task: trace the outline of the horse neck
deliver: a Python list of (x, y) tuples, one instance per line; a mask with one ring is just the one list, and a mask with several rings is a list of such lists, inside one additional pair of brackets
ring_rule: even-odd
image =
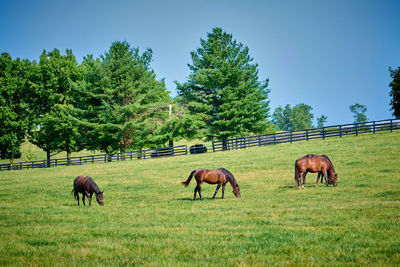
[(235, 188), (237, 184), (237, 183), (234, 177), (231, 175), (227, 173), (225, 173), (226, 176), (228, 181), (229, 181), (232, 187)]
[(93, 179), (90, 179), (89, 181), (89, 185), (93, 190), (96, 195), (98, 195), (100, 192), (99, 188), (96, 183), (95, 183)]

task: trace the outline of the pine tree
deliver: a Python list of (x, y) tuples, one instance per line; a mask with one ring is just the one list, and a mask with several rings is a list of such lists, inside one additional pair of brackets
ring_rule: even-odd
[(138, 48), (131, 48), (128, 42), (114, 42), (106, 53), (99, 59), (94, 60), (92, 56), (86, 57), (83, 63), (85, 70), (85, 85), (78, 87), (78, 92), (81, 96), (77, 113), (81, 119), (81, 124), (87, 129), (86, 136), (86, 142), (91, 150), (97, 149), (110, 153), (119, 150), (124, 153), (127, 148), (141, 149), (147, 146), (156, 145), (165, 140), (155, 134), (162, 127), (161, 122), (165, 122), (168, 117), (168, 104), (171, 100), (165, 87), (164, 80), (157, 81), (154, 72), (149, 66), (152, 59), (152, 52), (149, 48), (141, 55)]
[(206, 136), (208, 140), (218, 139), (222, 140), (237, 136), (247, 136), (251, 134), (262, 133), (269, 126), (267, 121), (269, 109), (268, 92), (268, 79), (262, 82), (258, 81), (258, 65), (252, 63), (253, 59), (250, 57), (248, 47), (243, 45), (232, 38), (232, 35), (225, 32), (220, 28), (214, 28), (207, 36), (206, 40), (200, 39), (201, 47), (191, 53), (193, 63), (188, 65), (191, 72), (188, 81), (182, 84), (176, 82), (179, 101), (187, 106), (192, 114), (196, 116), (206, 130)]

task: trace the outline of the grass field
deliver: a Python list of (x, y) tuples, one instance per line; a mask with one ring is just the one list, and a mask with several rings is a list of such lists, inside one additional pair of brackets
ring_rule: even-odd
[[(89, 265), (104, 266), (252, 266), (275, 265), (347, 265), (400, 266), (400, 130), (392, 133), (370, 134), (310, 141), (191, 156), (79, 166), (0, 172), (0, 265), (41, 266)], [(227, 184), (224, 200), (220, 199), (221, 189), (215, 200), (210, 199), (216, 186), (204, 184), (202, 192), (204, 201), (192, 201), (195, 182), (185, 189), (181, 184), (194, 169), (225, 167), (234, 174), (241, 188), (242, 198), (236, 199)], [(337, 187), (315, 187), (316, 174), (308, 174), (306, 190), (298, 190), (294, 181), (294, 160), (307, 153), (327, 154), (334, 163), (339, 183)], [(101, 207), (94, 201), (93, 206), (78, 206), (71, 193), (73, 180), (78, 175), (90, 175), (104, 192), (105, 206)]]

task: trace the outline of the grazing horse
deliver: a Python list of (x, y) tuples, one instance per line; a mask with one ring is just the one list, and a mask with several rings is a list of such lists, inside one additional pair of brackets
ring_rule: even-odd
[(194, 190), (194, 200), (196, 200), (197, 191), (202, 201), (201, 191), (201, 187), (204, 182), (211, 184), (218, 184), (215, 192), (212, 199), (214, 199), (220, 187), (222, 186), (222, 200), (224, 197), (224, 192), (226, 183), (228, 182), (232, 185), (234, 195), (238, 198), (241, 197), (239, 185), (237, 183), (232, 173), (227, 170), (223, 168), (220, 168), (216, 170), (201, 169), (195, 170), (191, 172), (186, 182), (182, 182), (187, 188), (193, 176), (195, 177), (197, 184)]
[[(337, 186), (337, 175), (330, 159), (325, 155), (321, 155), (307, 154), (301, 158), (297, 159), (295, 163), (295, 180), (297, 183), (298, 188), (304, 188), (306, 175), (309, 172), (313, 173), (318, 172), (317, 182), (316, 180), (316, 186), (318, 186), (318, 181), (321, 176), (321, 183), (324, 177), (328, 187), (330, 183), (334, 186)], [(303, 178), (303, 182), (301, 185), (301, 176)]]
[(74, 188), (71, 193), (74, 192), (74, 196), (76, 200), (77, 198), (78, 204), (79, 207), (79, 194), (77, 193), (82, 193), (82, 201), (85, 206), (85, 195), (89, 200), (89, 205), (91, 205), (91, 201), (93, 193), (95, 193), (97, 202), (98, 202), (100, 206), (104, 206), (103, 192), (101, 192), (99, 188), (92, 178), (88, 176), (77, 176), (75, 179), (73, 184)]

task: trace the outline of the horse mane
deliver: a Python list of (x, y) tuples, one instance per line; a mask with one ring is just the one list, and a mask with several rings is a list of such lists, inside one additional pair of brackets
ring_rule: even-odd
[(227, 170), (228, 169), (223, 168), (219, 168), (219, 170), (223, 172), (228, 178), (229, 176), (229, 181), (231, 182), (232, 186), (236, 187), (238, 185), (232, 173)]
[(327, 155), (322, 155), (320, 156), (328, 160), (331, 166), (334, 173), (336, 173), (334, 168), (333, 164), (330, 159)]
[(92, 189), (93, 187), (93, 189), (96, 194), (96, 195), (100, 193), (100, 190), (98, 186), (91, 177), (87, 176), (84, 178), (86, 178), (86, 182)]

